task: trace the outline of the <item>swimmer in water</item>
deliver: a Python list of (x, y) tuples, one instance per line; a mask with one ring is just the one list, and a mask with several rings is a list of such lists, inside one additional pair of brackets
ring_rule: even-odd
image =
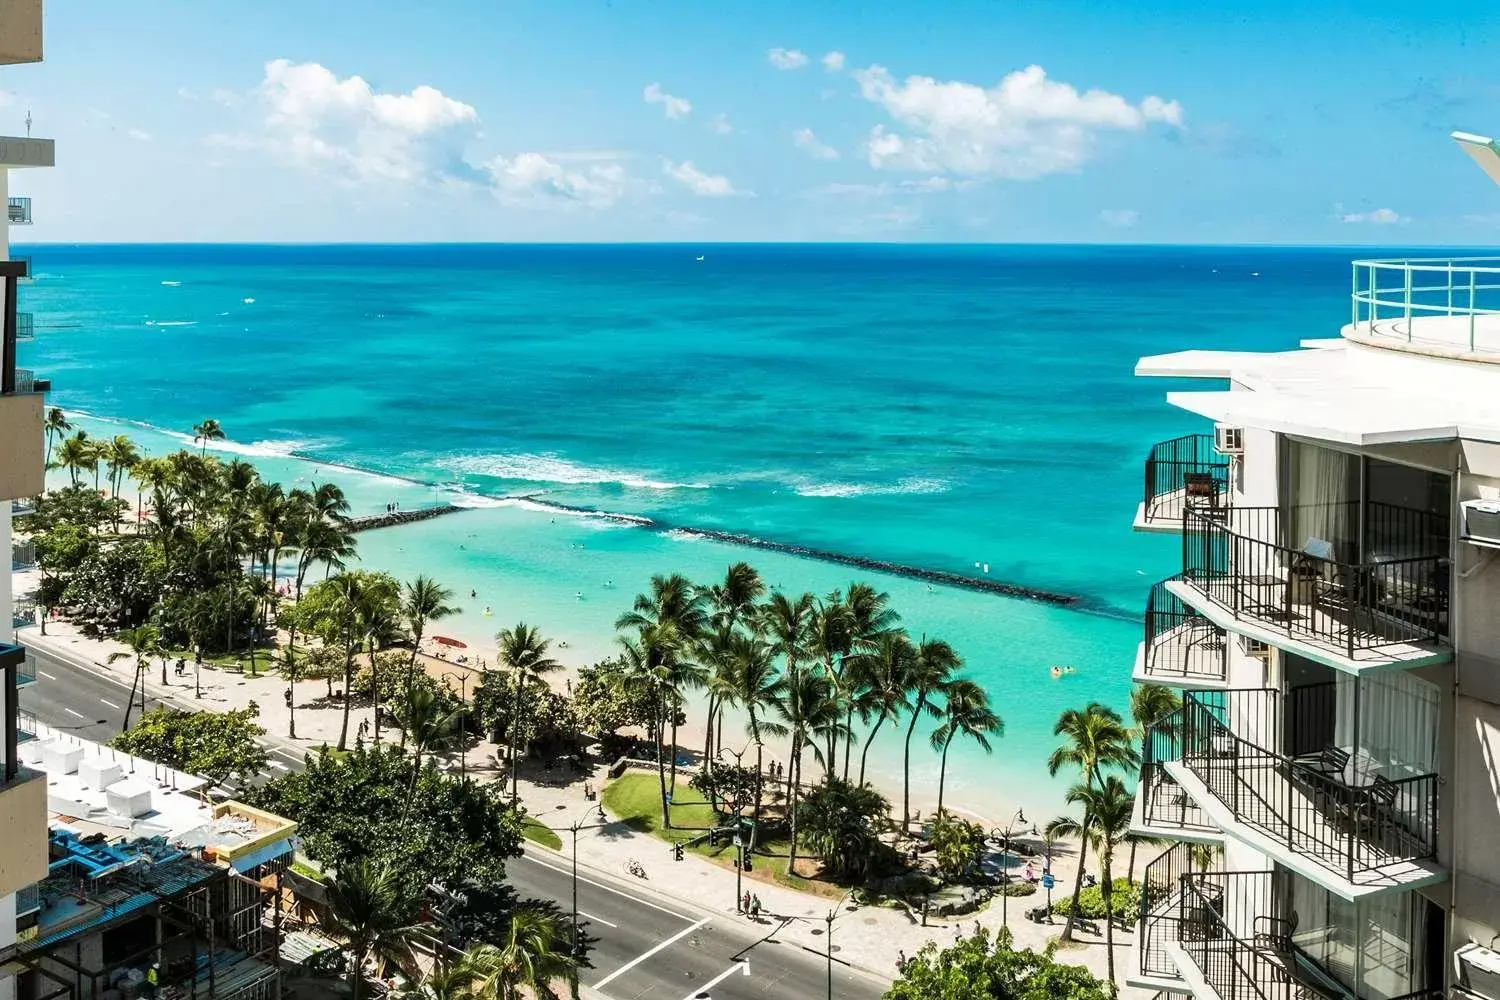
[(1050, 671), (1052, 678), (1057, 679), (1061, 677), (1062, 673), (1061, 667), (1053, 666)]
[(486, 605), (483, 612), (484, 616), (490, 616), (492, 612), (491, 611), (491, 607), (488, 605)]
[(471, 599), (477, 598), (477, 594), (475, 590), (471, 589)]
[(580, 601), (583, 599), (583, 595), (581, 591), (575, 592), (575, 598)]

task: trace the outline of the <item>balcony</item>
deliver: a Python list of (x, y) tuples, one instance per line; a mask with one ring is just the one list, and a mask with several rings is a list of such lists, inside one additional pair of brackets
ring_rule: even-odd
[(12, 542), (12, 571), (22, 571), (31, 569), (36, 567), (36, 553), (35, 542), (31, 540)]
[(1153, 446), (1145, 464), (1144, 500), (1136, 512), (1135, 530), (1173, 532), (1181, 530), (1183, 513), (1191, 504), (1215, 508), (1228, 505), (1230, 496), (1230, 462), (1214, 450), (1212, 435), (1192, 434), (1161, 442)]
[[(1182, 874), (1176, 894), (1178, 939), (1164, 948), (1187, 985), (1201, 996), (1212, 994), (1222, 1000), (1362, 1000), (1376, 997), (1397, 1000), (1442, 1000), (1442, 989), (1408, 989), (1422, 977), (1406, 942), (1372, 940), (1367, 937), (1384, 933), (1373, 921), (1363, 930), (1368, 939), (1359, 940), (1354, 928), (1340, 925), (1311, 928), (1303, 925), (1286, 892), (1283, 873), (1268, 871), (1246, 872), (1203, 872)], [(1346, 977), (1351, 969), (1360, 969), (1361, 988), (1352, 990), (1333, 974), (1336, 969)], [(1354, 940), (1330, 947), (1328, 937), (1345, 935)], [(1318, 947), (1322, 957), (1315, 961), (1305, 948)]]
[(29, 341), (34, 339), (34, 318), (31, 312), (16, 312), (16, 341)]
[[(1446, 641), (1449, 625), (1450, 575), (1447, 520), (1425, 512), (1376, 503), (1362, 505), (1350, 502), (1291, 508), (1188, 509), (1184, 514), (1182, 581), (1167, 583), (1170, 590), (1218, 625), (1233, 623), (1234, 630), (1340, 668), (1428, 665), (1452, 660)], [(1308, 535), (1299, 549), (1284, 543), (1294, 532)], [(1335, 536), (1332, 541), (1317, 536), (1319, 532)]]
[[(1321, 885), (1331, 884), (1347, 898), (1435, 883), (1447, 876), (1436, 863), (1439, 777), (1361, 748), (1330, 748), (1292, 758), (1239, 736), (1228, 724), (1232, 717), (1241, 729), (1268, 734), (1278, 732), (1281, 712), (1297, 717), (1305, 713), (1275, 690), (1184, 693), (1180, 735), (1171, 731), (1172, 720), (1153, 728), (1147, 750), (1217, 826)], [(1176, 743), (1183, 751), (1179, 761), (1160, 760)]]
[(1145, 635), (1133, 676), (1136, 681), (1197, 688), (1219, 686), (1227, 682), (1227, 663), (1228, 637), (1226, 631), (1184, 603), (1163, 581), (1153, 586), (1148, 599), (1145, 617)]
[(19, 890), (15, 896), (15, 917), (21, 917), (41, 910), (41, 904), (40, 885), (35, 883)]
[(32, 199), (28, 197), (8, 197), (8, 221), (10, 225), (32, 225)]
[(1493, 360), (1500, 355), (1500, 258), (1365, 259), (1353, 262), (1353, 284), (1350, 325), (1343, 329), (1344, 338), (1375, 347), (1456, 359)]
[(1185, 843), (1177, 843), (1146, 865), (1141, 881), (1141, 910), (1132, 963), (1127, 972), (1127, 984), (1146, 989), (1156, 988), (1179, 991), (1185, 989), (1170, 948), (1181, 939), (1182, 903), (1182, 879), (1193, 871), (1206, 869), (1211, 859), (1204, 850)]
[(1183, 708), (1147, 731), (1142, 759), (1142, 772), (1136, 798), (1135, 814), (1132, 818), (1132, 830), (1143, 835), (1171, 839), (1216, 841), (1222, 838), (1222, 833), (1212, 818), (1178, 783), (1166, 769), (1166, 763), (1182, 760), (1183, 754)]
[(26, 273), (25, 277), (19, 278), (20, 281), (30, 281), (34, 276), (34, 274), (31, 255), (18, 255), (12, 254), (8, 259), (13, 262), (19, 262), (24, 264)]
[(36, 377), (35, 372), (29, 369), (18, 368), (14, 369), (14, 388), (5, 394), (44, 394), (51, 391), (51, 380)]

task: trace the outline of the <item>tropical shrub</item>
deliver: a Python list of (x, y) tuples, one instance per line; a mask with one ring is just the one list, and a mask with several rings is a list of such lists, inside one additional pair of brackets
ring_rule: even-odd
[(1083, 967), (1056, 962), (1056, 942), (1050, 943), (1042, 952), (1014, 948), (1010, 931), (1002, 928), (994, 937), (983, 927), (978, 933), (944, 949), (931, 942), (902, 964), (899, 977), (885, 994), (885, 1000), (1110, 1000), (1110, 987)]
[(257, 740), (266, 731), (254, 721), (258, 716), (258, 709), (253, 705), (245, 709), (222, 712), (190, 712), (161, 707), (146, 712), (133, 728), (114, 738), (109, 745), (114, 748), (186, 772), (209, 778), (217, 783), (232, 779), (238, 784), (246, 782), (266, 767), (268, 755)]
[[(1117, 919), (1129, 921), (1135, 919), (1139, 911), (1140, 901), (1140, 884), (1123, 877), (1113, 880), (1112, 909)], [(1084, 889), (1079, 896), (1078, 916), (1088, 920), (1103, 920), (1106, 915), (1103, 897), (1102, 886), (1097, 885)], [(1065, 917), (1072, 911), (1072, 898), (1066, 896), (1054, 903), (1054, 912)]]

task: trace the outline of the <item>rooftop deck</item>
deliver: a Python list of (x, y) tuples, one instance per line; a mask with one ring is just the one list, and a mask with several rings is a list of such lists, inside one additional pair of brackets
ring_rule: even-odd
[(1344, 338), (1370, 346), (1436, 356), (1500, 364), (1500, 258), (1437, 258), (1415, 259), (1362, 260), (1353, 262), (1353, 289), (1351, 299), (1351, 323), (1343, 329)]

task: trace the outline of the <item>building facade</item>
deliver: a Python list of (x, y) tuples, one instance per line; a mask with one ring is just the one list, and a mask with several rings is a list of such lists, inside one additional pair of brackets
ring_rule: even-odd
[[(1206, 390), (1169, 392), (1168, 402), (1206, 420), (1203, 432), (1161, 443), (1149, 454), (1135, 528), (1181, 537), (1181, 571), (1151, 588), (1133, 677), (1181, 689), (1182, 707), (1146, 734), (1134, 829), (1172, 844), (1145, 868), (1140, 927), (1126, 979), (1133, 985), (1202, 1000), (1435, 1000), (1444, 996), (1500, 998), (1500, 869), (1500, 431), (1500, 260), (1354, 261), (1349, 321), (1340, 334), (1279, 353), (1195, 351), (1141, 359), (1137, 375), (1213, 380)], [(1496, 152), (1489, 140), (1459, 136), (1477, 160)]]
[[(8, 136), (0, 129), (0, 195), (7, 207), (6, 222), (0, 226), (0, 547), (11, 549), (12, 504), (42, 492), (44, 473), (43, 400), (38, 382), (18, 362), (18, 355), (34, 331), (30, 316), (17, 308), (21, 283), (29, 272), (27, 262), (10, 260), (9, 229), (31, 223), (31, 199), (12, 195), (12, 175), (17, 169), (53, 165), (51, 140)], [(36, 887), (48, 873), (47, 779), (43, 773), (22, 763), (22, 749), (34, 734), (18, 705), (18, 691), (34, 677), (26, 664), (25, 650), (14, 643), (14, 612), (10, 573), (0, 573), (0, 956), (16, 946)], [(0, 66), (35, 63), (42, 59), (42, 0), (0, 0)], [(16, 1000), (18, 981), (10, 968), (0, 961), (0, 1000)], [(13, 562), (27, 553), (13, 550)]]

